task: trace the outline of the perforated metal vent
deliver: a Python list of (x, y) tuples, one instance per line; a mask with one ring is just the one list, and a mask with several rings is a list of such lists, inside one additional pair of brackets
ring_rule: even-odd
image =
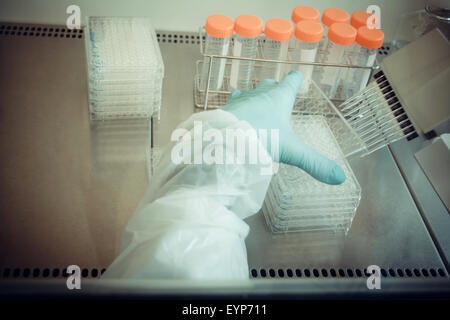
[(0, 36), (3, 37), (7, 36), (8, 37), (14, 36), (27, 37), (37, 37), (54, 38), (77, 39), (84, 39), (84, 33), (83, 29), (75, 30), (68, 29), (67, 27), (55, 25), (24, 24), (16, 23), (0, 23)]
[[(334, 268), (328, 269), (323, 268), (321, 269), (312, 268), (314, 269), (305, 268), (307, 269), (290, 269), (292, 268), (284, 269), (262, 268), (260, 269), (251, 269), (251, 277), (254, 278), (361, 278), (371, 276), (366, 269), (341, 269), (343, 268), (335, 269)], [(382, 277), (401, 278), (421, 277), (426, 278), (430, 277), (434, 278), (439, 277), (446, 278), (448, 275), (443, 269), (439, 268), (438, 269), (432, 268), (427, 269), (423, 268), (408, 268), (404, 269), (400, 268), (388, 268), (390, 269), (381, 268), (381, 273)]]
[(379, 48), (377, 54), (377, 60), (379, 64), (384, 58), (385, 58), (395, 52), (396, 50), (395, 46), (394, 46), (390, 43), (384, 43), (384, 45)]
[[(65, 278), (68, 276), (67, 269), (57, 268), (3, 268), (0, 273), (0, 279), (35, 278)], [(97, 278), (101, 276), (107, 269), (95, 268), (90, 269), (86, 268), (81, 268), (81, 276), (84, 278)]]
[[(250, 274), (251, 278), (361, 278), (371, 276), (366, 269), (338, 269), (332, 268), (328, 269), (310, 268), (303, 269), (295, 268), (280, 269), (268, 268), (261, 268), (259, 269), (251, 269)], [(3, 268), (0, 273), (0, 279), (35, 278), (64, 278), (68, 276), (66, 269), (56, 268)], [(404, 268), (381, 268), (381, 274), (383, 277), (398, 278), (439, 278), (448, 278), (447, 272), (440, 268)], [(104, 268), (82, 268), (81, 272), (82, 278), (98, 278), (107, 270)]]
[[(200, 45), (200, 36), (192, 33), (169, 32), (166, 31), (161, 31), (157, 32), (157, 38), (158, 42), (163, 43), (177, 44), (179, 45), (184, 44), (184, 45), (188, 44), (193, 45)], [(203, 35), (203, 40), (205, 40), (205, 38)]]
[(385, 45), (379, 48), (378, 53), (379, 55), (383, 55), (385, 56), (389, 55), (391, 50), (391, 46), (389, 44), (385, 44)]

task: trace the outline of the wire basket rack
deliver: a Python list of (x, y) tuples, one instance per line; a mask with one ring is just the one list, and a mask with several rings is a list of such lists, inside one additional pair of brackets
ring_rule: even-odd
[[(277, 60), (264, 58), (263, 50), (263, 46), (266, 40), (264, 35), (257, 38), (257, 53), (255, 58), (249, 58), (232, 55), (232, 49), (236, 39), (232, 37), (227, 55), (223, 55), (209, 54), (204, 52), (205, 33), (203, 26), (199, 30), (199, 38), (203, 39), (200, 43), (200, 52), (203, 57), (203, 61), (196, 61), (196, 68), (195, 83), (194, 90), (195, 106), (204, 110), (218, 108), (226, 104), (232, 90), (230, 84), (231, 65), (233, 60), (246, 61), (253, 61), (253, 69), (250, 81), (250, 88), (254, 88), (261, 79), (259, 77), (260, 71), (265, 65), (274, 63), (281, 64), (282, 74), (285, 74), (301, 65), (307, 65), (315, 67), (315, 69), (332, 68), (338, 68), (343, 73), (349, 69), (369, 69), (371, 73), (370, 80), (375, 71), (379, 69), (378, 65), (370, 66), (352, 64), (315, 62), (308, 62), (292, 60)], [(210, 89), (212, 67), (216, 59), (225, 60), (225, 68), (224, 72), (223, 83), (219, 91)], [(201, 86), (202, 76), (202, 67), (206, 60), (209, 66), (206, 78), (206, 88)], [(346, 98), (341, 91), (342, 88), (338, 86), (336, 94), (332, 99), (337, 103), (343, 102)], [(290, 58), (293, 49), (289, 47), (288, 58)]]
[[(251, 75), (250, 88), (254, 88), (258, 84), (260, 71), (267, 63), (277, 63), (282, 64), (283, 75), (301, 65), (308, 65), (313, 66), (314, 70), (322, 68), (338, 68), (342, 74), (352, 69), (370, 69), (370, 74), (366, 90), (370, 93), (359, 92), (348, 98), (344, 92), (339, 84), (333, 100), (326, 95), (318, 83), (311, 79), (308, 91), (297, 94), (293, 112), (304, 116), (323, 115), (336, 138), (343, 152), (346, 157), (356, 154), (363, 156), (371, 153), (393, 142), (406, 137), (410, 137), (410, 131), (406, 130), (403, 122), (398, 125), (397, 121), (404, 119), (398, 117), (399, 111), (391, 108), (389, 103), (374, 103), (372, 86), (377, 86), (377, 80), (371, 82), (375, 74), (379, 73), (380, 68), (376, 62), (373, 67), (352, 64), (312, 62), (306, 62), (290, 60), (280, 60), (264, 59), (263, 54), (264, 36), (260, 36), (257, 40), (257, 53), (256, 58), (246, 58), (231, 55), (234, 39), (232, 38), (228, 54), (224, 56), (204, 53), (204, 40), (200, 42), (200, 49), (203, 59), (196, 62), (196, 72), (194, 80), (194, 103), (196, 107), (204, 110), (218, 108), (226, 104), (232, 91), (230, 84), (232, 60), (253, 61), (253, 71)], [(214, 59), (225, 59), (225, 64), (223, 81), (219, 91), (210, 89), (212, 68)], [(205, 75), (203, 68), (203, 63), (208, 63), (208, 72), (203, 85), (202, 79)], [(199, 28), (200, 39), (204, 39), (204, 28)], [(291, 57), (292, 49), (289, 49), (288, 58)], [(347, 62), (352, 62), (348, 58)], [(383, 92), (380, 96), (385, 96)]]

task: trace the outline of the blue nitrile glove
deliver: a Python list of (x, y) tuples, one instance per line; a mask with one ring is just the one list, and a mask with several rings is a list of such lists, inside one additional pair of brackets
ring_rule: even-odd
[[(222, 109), (235, 115), (238, 119), (247, 121), (255, 130), (264, 129), (269, 130), (274, 129), (279, 129), (279, 159), (273, 159), (273, 160), (296, 166), (302, 169), (318, 180), (330, 184), (340, 184), (344, 182), (346, 178), (342, 169), (334, 162), (323, 156), (300, 141), (290, 126), (290, 119), (292, 110), (295, 100), (296, 94), (300, 87), (302, 80), (301, 72), (296, 71), (292, 71), (279, 83), (274, 80), (268, 79), (262, 80), (255, 89), (247, 90), (241, 93), (239, 90), (234, 90), (228, 102)], [(271, 153), (270, 144), (267, 151)]]

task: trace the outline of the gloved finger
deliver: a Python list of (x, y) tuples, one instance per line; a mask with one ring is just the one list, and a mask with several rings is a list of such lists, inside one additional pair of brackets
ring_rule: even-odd
[(286, 140), (284, 141), (281, 152), (281, 162), (299, 167), (316, 179), (327, 184), (335, 185), (343, 183), (346, 178), (345, 174), (341, 167), (339, 166), (333, 161), (325, 157), (300, 141), (296, 135), (292, 132)]
[(291, 70), (284, 78), (280, 84), (280, 88), (288, 91), (290, 95), (289, 97), (292, 101), (292, 103), (284, 104), (283, 106), (287, 109), (286, 111), (290, 114), (294, 105), (295, 98), (299, 89), (300, 89), (302, 82), (303, 78), (301, 72), (295, 70)]
[(233, 90), (232, 90), (231, 94), (227, 103), (236, 98), (240, 96), (241, 92), (239, 91), (241, 90), (235, 89)]
[(283, 79), (280, 84), (281, 87), (285, 87), (290, 89), (292, 92), (296, 94), (299, 89), (300, 89), (303, 78), (303, 77), (300, 71), (295, 70), (291, 70)]
[(263, 79), (258, 83), (257, 88), (268, 88), (272, 87), (277, 84), (279, 82), (273, 79)]
[(235, 90), (232, 90), (231, 94), (231, 98), (235, 98), (239, 96), (241, 93), (241, 91), (237, 89), (233, 89)]

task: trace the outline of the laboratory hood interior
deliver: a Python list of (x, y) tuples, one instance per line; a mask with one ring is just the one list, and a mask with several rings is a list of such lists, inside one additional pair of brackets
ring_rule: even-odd
[[(431, 292), (437, 295), (449, 291), (450, 219), (448, 208), (423, 167), (430, 158), (420, 157), (420, 151), (433, 144), (433, 137), (450, 132), (448, 120), (426, 134), (421, 133), (414, 139), (401, 139), (363, 156), (348, 157), (348, 161), (361, 187), (361, 199), (348, 233), (324, 232), (272, 233), (261, 211), (245, 220), (251, 229), (245, 241), (247, 250), (249, 281), (132, 280), (128, 279), (100, 280), (102, 274), (120, 252), (122, 233), (152, 178), (152, 161), (156, 161), (148, 152), (148, 146), (161, 147), (168, 142), (175, 127), (194, 113), (204, 111), (196, 105), (195, 77), (199, 60), (203, 59), (200, 47), (204, 40), (199, 28), (209, 14), (220, 13), (234, 18), (242, 13), (252, 13), (265, 20), (275, 17), (290, 18), (291, 9), (299, 4), (316, 6), (320, 11), (333, 5), (348, 11), (363, 10), (374, 4), (381, 8), (381, 25), (385, 35), (384, 44), (376, 51), (379, 64), (395, 50), (392, 43), (398, 18), (402, 13), (424, 9), (426, 1), (226, 1), (51, 1), (6, 1), (0, 4), (0, 285), (2, 294), (65, 294), (68, 265), (80, 266), (84, 295), (108, 295), (132, 294), (139, 296), (180, 296), (184, 295), (249, 297), (342, 295), (358, 293), (363, 296)], [(89, 108), (85, 20), (86, 16), (149, 16), (155, 28), (164, 66), (161, 112), (151, 119), (91, 120)], [(66, 8), (72, 4), (80, 6), (83, 28), (72, 30), (66, 27)], [(380, 266), (383, 290), (368, 290), (366, 280), (370, 275), (368, 268), (373, 265)], [(442, 175), (450, 175), (444, 159)]]

